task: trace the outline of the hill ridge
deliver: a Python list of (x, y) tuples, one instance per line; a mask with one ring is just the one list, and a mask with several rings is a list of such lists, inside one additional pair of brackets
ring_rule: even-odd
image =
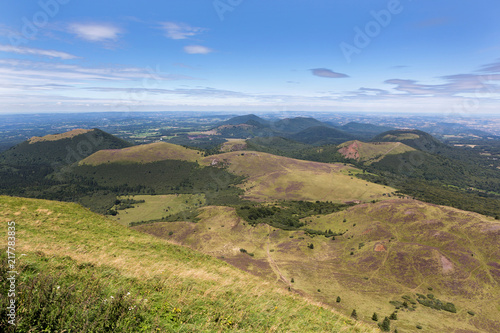
[(201, 158), (201, 152), (170, 143), (164, 142), (156, 142), (148, 144), (129, 147), (121, 149), (109, 149), (101, 150), (91, 155), (79, 162), (79, 165), (98, 165), (106, 163), (128, 162), (131, 163), (147, 163), (165, 160), (180, 160), (194, 162)]

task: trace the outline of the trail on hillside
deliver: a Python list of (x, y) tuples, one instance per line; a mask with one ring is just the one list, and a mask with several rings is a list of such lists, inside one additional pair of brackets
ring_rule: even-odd
[(281, 272), (278, 266), (271, 256), (270, 253), (270, 238), (271, 228), (268, 224), (268, 231), (267, 250), (266, 248), (268, 262), (273, 271), (277, 276), (280, 279), (287, 285), (289, 285), (289, 282)]

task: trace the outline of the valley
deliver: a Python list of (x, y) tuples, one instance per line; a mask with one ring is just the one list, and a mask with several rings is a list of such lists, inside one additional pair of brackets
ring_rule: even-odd
[[(136, 145), (99, 129), (79, 129), (35, 137), (0, 153), (0, 202), (4, 221), (13, 220), (20, 225), (19, 237), (25, 240), (20, 247), (26, 255), (26, 274), (28, 281), (37, 272), (63, 270), (62, 280), (89, 279), (93, 274), (113, 277), (105, 292), (109, 295), (122, 284), (133, 290), (142, 321), (125, 324), (189, 331), (198, 326), (210, 331), (333, 331), (360, 332), (378, 331), (384, 317), (397, 332), (491, 332), (500, 330), (496, 301), (500, 296), (500, 194), (500, 172), (490, 158), (444, 142), (418, 129), (397, 129), (384, 125), (351, 123), (340, 126), (306, 116), (274, 120), (248, 115), (228, 119), (218, 118), (191, 120), (191, 127)], [(169, 298), (167, 316), (161, 314), (161, 297)], [(226, 313), (219, 313), (209, 303), (225, 304)], [(255, 284), (243, 293), (243, 281)], [(296, 306), (305, 316), (292, 315)], [(145, 297), (144, 290), (150, 290), (155, 296)], [(140, 281), (139, 287), (132, 287), (131, 281)], [(258, 317), (262, 310), (269, 318)], [(262, 285), (267, 296), (258, 292)], [(175, 310), (190, 308), (186, 313)]]

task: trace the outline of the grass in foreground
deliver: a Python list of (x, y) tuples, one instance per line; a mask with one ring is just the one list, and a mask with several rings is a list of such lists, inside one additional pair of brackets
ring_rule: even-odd
[[(39, 331), (63, 331), (72, 325), (76, 331), (97, 332), (220, 332), (375, 332), (372, 328), (309, 302), (271, 284), (236, 269), (211, 257), (123, 227), (110, 220), (86, 210), (75, 204), (7, 197), (0, 197), (0, 215), (2, 248), (6, 247), (7, 221), (16, 221), (16, 268), (21, 272), (17, 280), (17, 314), (18, 332)], [(7, 324), (4, 312), (0, 319), (0, 330), (5, 332), (14, 331)], [(6, 308), (5, 279), (2, 275), (1, 310)]]

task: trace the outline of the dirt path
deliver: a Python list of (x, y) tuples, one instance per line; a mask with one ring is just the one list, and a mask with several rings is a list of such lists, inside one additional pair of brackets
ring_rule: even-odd
[(276, 275), (278, 279), (285, 283), (286, 285), (290, 286), (289, 282), (281, 272), (278, 266), (271, 256), (270, 253), (270, 238), (271, 228), (268, 224), (268, 232), (267, 251), (267, 257), (269, 264), (273, 271)]

